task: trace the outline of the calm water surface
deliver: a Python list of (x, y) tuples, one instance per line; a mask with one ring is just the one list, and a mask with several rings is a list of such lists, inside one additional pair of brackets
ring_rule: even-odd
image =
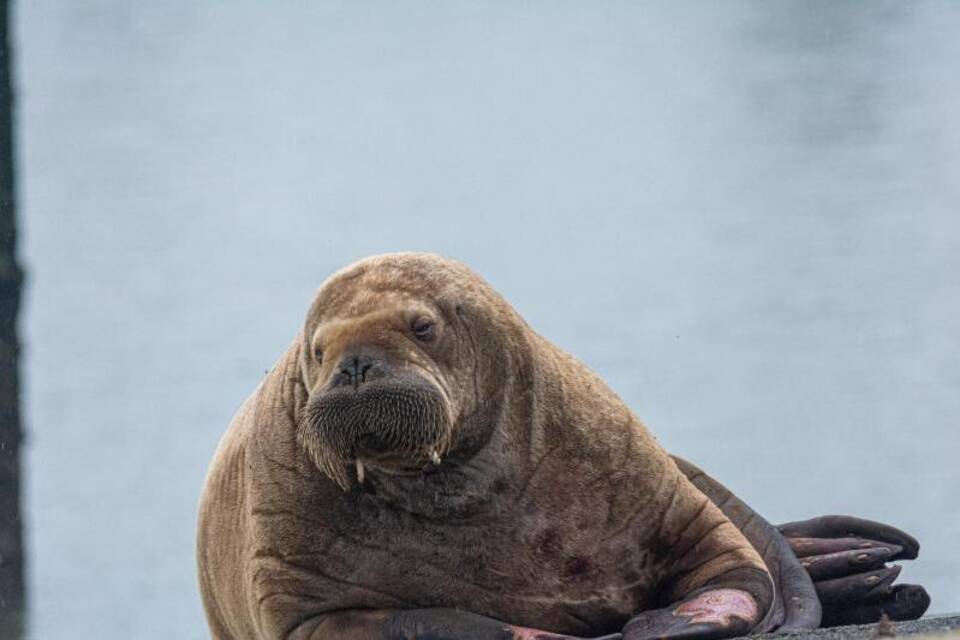
[(774, 521), (847, 511), (896, 523), (920, 536), (925, 550), (903, 577), (929, 585), (935, 612), (960, 611), (960, 498), (960, 222), (960, 38), (960, 4), (926, 2), (638, 3), (224, 3), (48, 0), (18, 3), (23, 249), (31, 278), (25, 322), (28, 427), (27, 490), (32, 637), (203, 638), (206, 632), (193, 574), (194, 511), (207, 460), (230, 418), (295, 333), (313, 291), (332, 270), (363, 255), (398, 249), (434, 250), (464, 260), (492, 281), (537, 329), (599, 370), (669, 448), (704, 465)]

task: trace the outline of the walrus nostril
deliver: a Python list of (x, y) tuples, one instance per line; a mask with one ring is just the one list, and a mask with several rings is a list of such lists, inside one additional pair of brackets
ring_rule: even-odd
[(352, 380), (355, 377), (359, 367), (358, 362), (358, 358), (353, 358), (352, 361), (345, 363), (341, 360), (340, 368), (340, 372), (345, 375)]
[(356, 388), (361, 384), (367, 381), (369, 376), (378, 369), (381, 368), (379, 360), (372, 355), (364, 353), (358, 354), (354, 352), (343, 356), (338, 364), (339, 372), (334, 380), (334, 386), (343, 386), (350, 385)]

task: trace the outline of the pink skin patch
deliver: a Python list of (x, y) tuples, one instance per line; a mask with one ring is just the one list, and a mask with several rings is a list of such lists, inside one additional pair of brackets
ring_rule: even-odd
[(516, 626), (511, 625), (510, 628), (514, 635), (514, 640), (550, 640), (554, 639), (561, 640), (568, 638), (568, 636), (557, 635), (549, 632), (532, 628)]
[(681, 615), (689, 618), (691, 623), (715, 623), (727, 626), (733, 617), (741, 618), (749, 623), (755, 622), (759, 617), (758, 605), (752, 595), (747, 592), (736, 589), (716, 589), (704, 593), (688, 601), (683, 602), (674, 610), (675, 614)]

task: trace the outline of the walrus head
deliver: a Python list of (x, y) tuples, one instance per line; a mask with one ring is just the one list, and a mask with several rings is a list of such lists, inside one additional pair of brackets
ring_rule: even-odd
[(461, 264), (431, 254), (393, 254), (365, 259), (333, 275), (320, 289), (304, 326), (301, 368), (309, 393), (296, 436), (317, 467), (345, 490), (350, 487), (352, 474), (361, 484), (368, 469), (394, 475), (417, 474), (437, 468), (452, 449), (475, 445), (481, 435), (468, 418), (496, 391), (495, 376), (486, 375), (484, 363), (503, 349), (503, 331), (490, 330), (498, 324), (515, 325), (512, 310), (487, 284)]

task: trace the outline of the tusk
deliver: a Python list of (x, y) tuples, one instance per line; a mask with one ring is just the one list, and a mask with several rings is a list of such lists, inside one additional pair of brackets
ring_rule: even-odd
[(431, 450), (429, 454), (430, 459), (435, 465), (439, 465), (441, 462), (441, 458), (436, 450)]
[(364, 465), (358, 458), (356, 461), (356, 466), (357, 476), (359, 484), (364, 484)]

